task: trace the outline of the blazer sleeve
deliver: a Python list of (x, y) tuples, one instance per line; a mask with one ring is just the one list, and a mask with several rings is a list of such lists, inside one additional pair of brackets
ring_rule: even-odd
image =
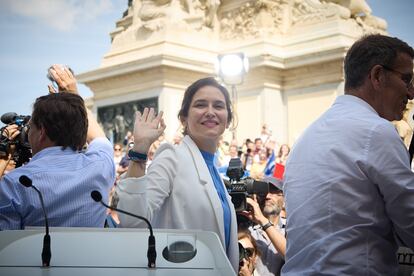
[[(117, 186), (116, 191), (119, 197), (118, 207), (126, 211), (145, 217), (151, 222), (158, 211), (162, 211), (160, 209), (164, 202), (170, 195), (172, 189), (172, 185), (177, 171), (177, 156), (175, 147), (169, 144), (162, 144), (147, 171), (146, 175), (137, 178), (133, 177), (121, 179)], [(120, 227), (143, 228), (147, 227), (145, 222), (129, 216), (120, 214)]]

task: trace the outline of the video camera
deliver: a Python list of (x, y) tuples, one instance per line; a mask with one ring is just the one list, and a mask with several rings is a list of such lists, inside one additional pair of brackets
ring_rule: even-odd
[(18, 115), (13, 112), (9, 112), (1, 115), (1, 122), (7, 125), (16, 124), (20, 133), (16, 138), (12, 140), (8, 139), (8, 135), (3, 134), (6, 132), (6, 126), (0, 129), (0, 156), (5, 157), (10, 153), (10, 147), (14, 144), (15, 148), (12, 158), (16, 162), (16, 167), (20, 167), (24, 163), (28, 162), (32, 155), (30, 145), (28, 141), (27, 129), (27, 125), (31, 117), (23, 115)]
[(237, 212), (248, 210), (247, 205), (246, 198), (251, 195), (256, 194), (258, 198), (259, 205), (263, 203), (267, 194), (269, 191), (269, 185), (267, 182), (257, 181), (251, 178), (240, 179), (243, 177), (244, 173), (241, 160), (238, 158), (232, 158), (229, 163), (229, 165), (226, 173), (230, 180), (230, 184), (226, 187), (232, 199), (232, 203), (234, 204), (235, 210)]

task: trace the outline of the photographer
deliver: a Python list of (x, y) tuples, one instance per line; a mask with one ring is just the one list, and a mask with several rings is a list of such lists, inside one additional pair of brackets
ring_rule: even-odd
[(258, 225), (250, 228), (251, 235), (255, 239), (259, 249), (262, 253), (262, 254), (256, 264), (258, 275), (280, 275), (281, 269), (284, 263), (286, 247), (285, 229), (280, 218), (280, 214), (284, 206), (283, 189), (283, 185), (282, 181), (273, 177), (264, 178), (264, 181), (269, 183), (269, 191), (266, 196), (264, 204), (261, 210), (258, 204), (249, 199), (248, 200), (253, 207)]
[[(105, 209), (90, 199), (90, 191), (99, 190), (104, 196), (103, 200), (107, 201), (109, 190), (115, 179), (115, 173), (112, 147), (90, 111), (85, 108), (84, 102), (77, 92), (75, 78), (68, 68), (55, 65), (49, 70), (59, 88), (59, 94), (50, 86), (48, 95), (37, 98), (33, 106), (33, 112), (30, 120), (22, 131), (26, 131), (33, 156), (27, 164), (14, 170), (3, 177), (0, 182), (0, 230), (11, 229), (23, 229), (27, 226), (40, 226), (46, 224), (38, 196), (33, 190), (25, 187), (19, 183), (19, 178), (24, 175), (28, 177), (43, 195), (50, 226), (79, 227), (103, 227), (105, 219)], [(18, 135), (11, 123), (7, 129), (9, 133), (8, 139), (12, 139)], [(86, 142), (89, 142), (88, 150), (82, 150)]]
[[(5, 174), (7, 167), (11, 164), (13, 152), (14, 152), (14, 146), (10, 146), (10, 152), (9, 152), (4, 156), (0, 157), (0, 177), (1, 177)], [(2, 135), (4, 139), (13, 140), (21, 133), (18, 129), (17, 125), (8, 125), (0, 135)]]

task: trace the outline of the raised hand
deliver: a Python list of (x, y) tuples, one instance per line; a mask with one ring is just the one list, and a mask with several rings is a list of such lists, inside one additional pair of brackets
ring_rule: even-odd
[[(76, 94), (78, 93), (77, 88), (76, 80), (72, 73), (67, 67), (60, 65), (54, 64), (49, 70), (53, 78), (56, 82), (59, 88), (59, 92), (67, 92)], [(49, 93), (57, 93), (53, 87), (54, 86), (48, 85)]]
[(253, 195), (253, 199), (248, 197), (246, 199), (247, 204), (252, 208), (250, 208), (251, 210), (247, 212), (246, 213), (246, 214), (248, 218), (256, 223), (263, 225), (263, 224), (267, 223), (268, 219), (264, 216), (257, 201), (256, 195)]
[(162, 117), (164, 112), (160, 111), (157, 116), (153, 108), (145, 108), (142, 114), (138, 111), (136, 112), (134, 128), (133, 134), (134, 138), (134, 145), (133, 150), (140, 153), (147, 153), (152, 143), (156, 141), (158, 138), (165, 130), (166, 126)]

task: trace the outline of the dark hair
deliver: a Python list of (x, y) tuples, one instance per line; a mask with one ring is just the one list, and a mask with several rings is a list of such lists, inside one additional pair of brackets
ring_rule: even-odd
[(249, 239), (252, 244), (255, 251), (256, 256), (260, 257), (262, 255), (260, 249), (259, 249), (256, 241), (250, 233), (249, 230), (240, 230), (242, 231), (238, 231), (238, 240), (244, 239), (245, 238)]
[[(181, 108), (178, 114), (178, 118), (182, 121), (182, 119), (188, 117), (188, 113), (190, 108), (191, 101), (198, 90), (206, 86), (210, 86), (215, 87), (221, 91), (225, 98), (227, 112), (228, 114), (227, 122), (229, 125), (233, 118), (231, 105), (231, 101), (229, 93), (227, 89), (216, 81), (213, 77), (206, 77), (208, 78), (203, 78), (196, 81), (189, 86), (186, 90), (182, 101)], [(184, 134), (186, 134), (186, 130), (184, 130)]]
[(31, 120), (38, 128), (43, 127), (45, 130), (47, 135), (51, 141), (55, 142), (57, 146), (61, 146), (64, 148), (69, 147), (73, 150), (81, 150), (86, 142), (86, 140), (88, 125), (87, 114), (83, 99), (78, 95), (67, 93), (55, 93), (37, 98), (34, 104), (32, 116)]
[(378, 34), (374, 34), (372, 35), (367, 35), (356, 41), (348, 51), (344, 60), (345, 82), (345, 90), (354, 89), (360, 87), (363, 83), (364, 80), (373, 66), (378, 65), (383, 65), (391, 67), (395, 64), (393, 64), (399, 53), (405, 53), (414, 58), (414, 50), (406, 43), (398, 38), (385, 36)]

